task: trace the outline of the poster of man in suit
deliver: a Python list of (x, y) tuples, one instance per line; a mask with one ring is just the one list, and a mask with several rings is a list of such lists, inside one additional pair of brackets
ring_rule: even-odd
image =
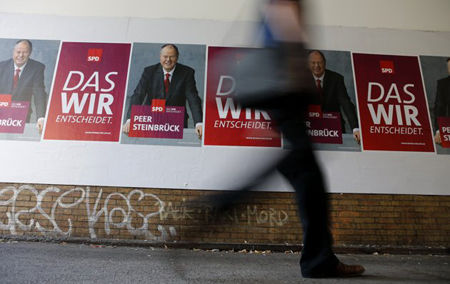
[[(359, 151), (361, 151), (360, 143), (361, 138), (356, 107), (356, 100), (355, 95), (350, 52), (346, 51), (309, 50), (308, 55), (308, 66), (311, 72), (311, 79), (317, 87), (317, 94), (315, 99), (312, 104), (319, 108), (319, 112), (325, 114), (324, 118), (328, 117), (332, 114), (340, 117), (335, 123), (340, 129), (342, 137), (341, 142), (334, 142), (331, 140), (325, 143), (313, 140), (318, 137), (312, 137), (313, 142), (317, 150)], [(332, 120), (328, 120), (325, 124), (331, 123)], [(310, 131), (310, 137), (315, 132)], [(322, 139), (323, 142), (328, 139)]]
[[(147, 43), (134, 43), (133, 48), (129, 78), (124, 120), (122, 128), (123, 133), (121, 143), (128, 144), (158, 144), (167, 145), (200, 146), (203, 133), (203, 105), (205, 57), (206, 49), (205, 45), (195, 45), (164, 43), (159, 44)], [(152, 114), (148, 114), (145, 119), (140, 121), (148, 124), (135, 124), (136, 115), (132, 115), (133, 110), (146, 106), (153, 106), (148, 110), (157, 109), (161, 103), (165, 108), (185, 111), (184, 115), (176, 128), (181, 132), (176, 139), (154, 125), (150, 118)], [(153, 130), (153, 125), (160, 134), (148, 135), (142, 133), (149, 130)], [(168, 123), (163, 121), (161, 126), (166, 125), (166, 129), (170, 129)], [(154, 104), (158, 103), (158, 107)]]
[(11, 101), (29, 102), (29, 109), (25, 119), (26, 125), (23, 134), (2, 133), (1, 139), (27, 140), (40, 140), (40, 135), (44, 126), (49, 90), (51, 86), (59, 45), (59, 41), (43, 40), (15, 39), (0, 39), (0, 94), (11, 96)]

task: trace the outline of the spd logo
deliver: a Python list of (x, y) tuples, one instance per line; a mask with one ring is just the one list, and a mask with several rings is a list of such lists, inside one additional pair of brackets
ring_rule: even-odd
[(90, 48), (89, 50), (88, 48), (87, 61), (90, 62), (100, 62), (102, 59), (103, 49), (99, 48)]
[(0, 107), (9, 107), (11, 104), (11, 95), (9, 94), (0, 94)]
[(321, 106), (319, 105), (309, 105), (308, 108), (308, 112), (307, 116), (310, 118), (314, 118), (314, 117), (318, 118), (322, 117), (322, 113)]
[(381, 73), (384, 74), (394, 74), (394, 65), (393, 61), (383, 60), (380, 61), (380, 65)]
[(154, 112), (165, 112), (165, 104), (166, 100), (164, 99), (153, 99), (152, 102), (151, 107), (151, 111)]

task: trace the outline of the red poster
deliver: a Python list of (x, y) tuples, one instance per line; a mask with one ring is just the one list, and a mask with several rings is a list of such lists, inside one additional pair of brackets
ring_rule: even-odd
[(249, 49), (241, 48), (209, 47), (208, 54), (207, 86), (206, 91), (205, 130), (204, 145), (252, 146), (281, 147), (281, 136), (274, 128), (272, 119), (266, 111), (251, 109), (244, 109), (233, 100), (232, 96), (234, 93), (235, 83), (235, 79), (230, 75), (232, 71), (243, 57)]
[(26, 121), (27, 115), (29, 110), (30, 102), (26, 101), (11, 101), (11, 95), (7, 94), (0, 94), (0, 133), (23, 133), (25, 128)]
[(437, 121), (439, 127), (439, 131), (441, 139), (441, 143), (442, 147), (446, 148), (450, 148), (450, 117), (439, 117), (438, 116)]
[(45, 130), (44, 139), (98, 141), (118, 141), (119, 139), (129, 60), (131, 44), (103, 43), (89, 43), (63, 42), (61, 49), (51, 97), (49, 110)]
[(131, 115), (129, 137), (163, 138), (176, 139), (183, 139), (183, 135), (185, 111), (184, 107), (176, 106), (165, 106), (165, 100), (154, 99), (151, 106), (147, 105), (133, 105), (131, 109)]
[(341, 117), (338, 112), (321, 112), (321, 105), (310, 105), (305, 119), (307, 130), (311, 142), (315, 143), (336, 144), (342, 144), (343, 142), (342, 136)]
[(9, 107), (11, 104), (12, 98), (11, 94), (0, 94), (0, 108), (5, 107)]
[(419, 64), (417, 56), (409, 56), (378, 55), (366, 54), (353, 54), (354, 69), (356, 82), (359, 109), (364, 150), (412, 151), (433, 152), (434, 148), (429, 116)]

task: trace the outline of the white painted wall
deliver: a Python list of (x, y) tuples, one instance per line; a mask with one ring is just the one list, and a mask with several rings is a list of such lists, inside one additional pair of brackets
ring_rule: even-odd
[[(7, 1), (3, 0), (0, 6), (0, 12), (9, 13), (42, 14), (49, 15), (72, 16), (121, 17), (126, 17), (156, 19), (189, 19), (231, 21), (235, 20), (244, 21), (254, 21), (257, 17), (255, 8), (265, 0), (132, 0), (122, 1), (100, 0), (79, 0), (75, 1), (65, 0), (21, 0)], [(309, 13), (309, 22), (314, 25), (383, 28), (434, 31), (450, 31), (450, 0), (445, 0), (304, 0)]]
[(431, 31), (450, 31), (450, 0), (347, 0), (306, 0), (307, 7), (311, 8), (311, 15), (315, 17), (309, 17), (309, 22), (316, 25), (379, 28)]
[[(262, 163), (280, 150), (230, 147), (206, 147), (198, 148), (121, 145), (117, 143), (46, 141), (35, 143), (16, 141), (0, 141), (0, 182), (41, 183), (173, 188), (212, 189), (226, 189), (238, 184), (241, 176), (246, 174), (248, 169)], [(252, 24), (256, 19), (254, 7), (260, 0), (208, 0), (148, 1), (141, 0), (113, 1), (14, 0), (0, 4), (0, 38), (21, 38), (87, 41), (130, 42), (136, 41), (153, 42), (195, 43), (231, 46), (245, 44)], [(380, 0), (376, 1), (360, 0), (307, 0), (307, 5), (310, 9), (309, 18), (313, 24), (314, 46), (323, 49), (413, 55), (429, 55), (450, 56), (450, 26), (448, 14), (450, 0)], [(449, 156), (424, 153), (375, 152), (352, 153), (347, 152), (319, 152), (319, 157), (324, 167), (330, 190), (334, 192), (441, 194), (449, 194), (450, 176), (448, 172), (450, 161)], [(285, 190), (290, 188), (278, 177), (262, 188)]]

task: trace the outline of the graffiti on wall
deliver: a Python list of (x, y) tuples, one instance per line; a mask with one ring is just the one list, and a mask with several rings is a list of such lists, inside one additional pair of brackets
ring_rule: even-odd
[[(89, 237), (93, 239), (97, 238), (97, 232), (101, 226), (107, 236), (111, 235), (114, 229), (126, 230), (130, 234), (134, 236), (143, 236), (146, 240), (165, 241), (177, 235), (176, 227), (159, 224), (171, 220), (194, 220), (200, 215), (206, 220), (214, 218), (214, 209), (209, 207), (193, 209), (185, 206), (174, 206), (172, 202), (165, 203), (156, 195), (135, 189), (126, 194), (115, 192), (105, 194), (101, 188), (98, 192), (93, 192), (90, 187), (75, 187), (66, 191), (54, 186), (39, 190), (30, 185), (22, 185), (18, 187), (8, 186), (0, 190), (0, 209), (6, 208), (0, 211), (0, 231), (6, 231), (15, 236), (20, 231), (26, 232), (37, 231), (48, 237), (72, 237), (74, 219), (84, 215), (87, 223)], [(288, 222), (288, 214), (284, 211), (271, 208), (262, 210), (255, 205), (247, 205), (246, 209), (239, 213), (235, 211), (225, 216), (234, 223), (245, 222), (249, 225), (262, 224), (273, 226), (282, 226)], [(73, 210), (68, 214), (62, 214), (62, 210)]]

